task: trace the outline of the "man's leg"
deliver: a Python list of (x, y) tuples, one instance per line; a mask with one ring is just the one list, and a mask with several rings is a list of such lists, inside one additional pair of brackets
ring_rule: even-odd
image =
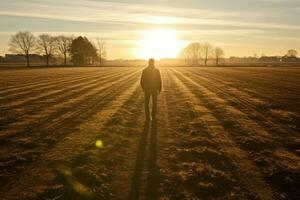
[(149, 92), (145, 92), (145, 110), (146, 120), (149, 120), (150, 118), (149, 102), (150, 100), (150, 93)]
[(153, 92), (152, 95), (152, 118), (155, 119), (156, 119), (157, 107), (157, 92)]

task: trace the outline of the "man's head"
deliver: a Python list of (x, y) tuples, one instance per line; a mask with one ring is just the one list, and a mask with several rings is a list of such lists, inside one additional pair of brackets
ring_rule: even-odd
[(154, 66), (155, 64), (155, 60), (152, 58), (151, 57), (148, 61), (148, 65), (150, 66)]

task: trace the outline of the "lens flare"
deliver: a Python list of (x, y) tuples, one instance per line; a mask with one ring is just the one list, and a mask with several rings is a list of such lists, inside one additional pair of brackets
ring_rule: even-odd
[(101, 140), (97, 140), (95, 143), (95, 146), (98, 148), (102, 148), (103, 146), (103, 142)]

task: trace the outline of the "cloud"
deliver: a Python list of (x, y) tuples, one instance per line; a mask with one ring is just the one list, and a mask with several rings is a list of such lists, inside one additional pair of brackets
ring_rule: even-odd
[(42, 2), (32, 1), (12, 2), (6, 1), (0, 10), (0, 15), (24, 17), (31, 17), (58, 20), (64, 20), (84, 22), (88, 22), (114, 24), (141, 24), (163, 24), (168, 25), (172, 24), (183, 25), (209, 25), (235, 27), (269, 29), (288, 29), (299, 30), (300, 26), (297, 24), (281, 23), (269, 22), (253, 21), (239, 18), (240, 13), (236, 12), (223, 12), (203, 9), (189, 8), (177, 8), (162, 6), (150, 6), (141, 4), (119, 3), (114, 2), (92, 1), (75, 0), (71, 2), (51, 1), (46, 0)]
[[(298, 11), (300, 4), (298, 0), (253, 0), (250, 5), (248, 0), (237, 0), (228, 4), (228, 0), (216, 0), (206, 1), (192, 0), (182, 1), (176, 0), (164, 5), (154, 5), (153, 1), (147, 0), (140, 1), (126, 0), (123, 2), (91, 0), (71, 0), (73, 1), (45, 0), (41, 1), (35, 0), (25, 0), (19, 1), (1, 0), (0, 15), (0, 33), (25, 29), (30, 30), (38, 34), (42, 32), (51, 32), (51, 34), (65, 34), (69, 35), (72, 31), (75, 35), (84, 35), (90, 38), (99, 36), (104, 38), (116, 47), (118, 45), (124, 47), (125, 45), (134, 46), (136, 42), (141, 36), (143, 30), (159, 28), (167, 28), (176, 30), (180, 39), (187, 41), (208, 40), (219, 41), (224, 40), (224, 44), (246, 45), (257, 43), (262, 43), (262, 41), (273, 41), (277, 39), (282, 42), (287, 41), (294, 41), (299, 44), (297, 33), (300, 28), (300, 24), (296, 19), (300, 15)], [(1, 44), (5, 40), (1, 38)], [(5, 20), (11, 20), (6, 23)]]

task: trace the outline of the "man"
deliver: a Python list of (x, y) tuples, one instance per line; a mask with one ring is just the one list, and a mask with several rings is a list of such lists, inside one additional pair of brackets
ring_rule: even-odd
[(157, 96), (161, 91), (162, 86), (160, 73), (158, 69), (156, 68), (155, 67), (155, 63), (154, 59), (149, 59), (148, 63), (148, 67), (143, 70), (141, 78), (141, 87), (142, 87), (145, 94), (145, 108), (146, 120), (150, 120), (150, 112), (149, 107), (150, 99), (152, 96), (152, 110), (151, 115), (154, 120), (156, 119), (157, 103)]

